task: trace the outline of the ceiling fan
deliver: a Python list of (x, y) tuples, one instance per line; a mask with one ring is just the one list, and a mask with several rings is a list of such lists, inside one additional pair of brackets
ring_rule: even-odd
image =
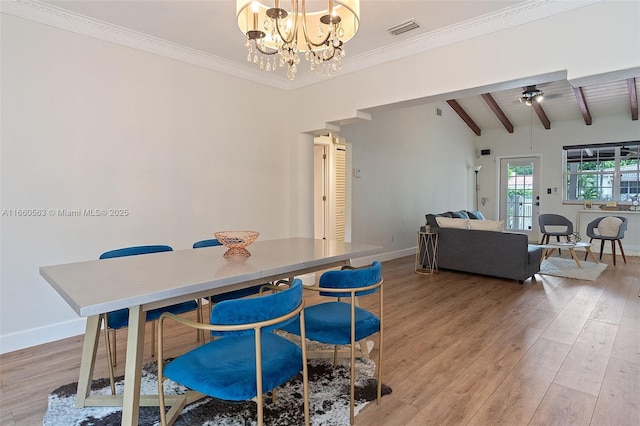
[(544, 97), (543, 91), (537, 88), (536, 89), (536, 85), (531, 85), (526, 87), (522, 93), (522, 96), (519, 98), (520, 102), (530, 106), (534, 103), (538, 103), (542, 101)]
[(561, 96), (561, 94), (546, 94), (540, 89), (535, 85), (530, 85), (523, 88), (523, 91), (520, 97), (518, 98), (520, 103), (530, 106), (534, 103), (541, 103), (545, 99), (552, 99)]

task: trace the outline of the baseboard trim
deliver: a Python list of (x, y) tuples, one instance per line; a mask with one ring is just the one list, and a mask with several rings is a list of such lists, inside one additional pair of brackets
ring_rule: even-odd
[(84, 334), (86, 327), (86, 318), (78, 318), (71, 320), (62, 322), (42, 327), (35, 328), (0, 336), (0, 354), (3, 354), (67, 338)]
[(355, 259), (352, 259), (352, 266), (358, 267), (368, 265), (372, 262), (376, 260), (383, 262), (392, 260), (416, 254), (416, 247), (409, 248), (385, 253), (376, 255), (368, 256)]

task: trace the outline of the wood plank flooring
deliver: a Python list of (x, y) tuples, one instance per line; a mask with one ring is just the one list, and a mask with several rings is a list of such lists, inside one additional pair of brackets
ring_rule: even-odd
[[(358, 425), (640, 425), (640, 257), (628, 257), (628, 263), (613, 266), (611, 256), (602, 258), (609, 266), (595, 282), (539, 275), (521, 285), (514, 281), (443, 271), (431, 276), (415, 274), (413, 256), (383, 263), (385, 283), (385, 339), (383, 381), (392, 387), (394, 393), (383, 398), (381, 405), (370, 404), (355, 418)], [(50, 390), (77, 380), (82, 344), (82, 335), (60, 341), (10, 353), (0, 356), (0, 425), (41, 425)], [(176, 355), (196, 345), (195, 333), (186, 333), (177, 325), (169, 334), (168, 343)], [(118, 375), (123, 373), (126, 331), (118, 334)], [(96, 367), (95, 377), (107, 377), (105, 353), (101, 346)], [(147, 324), (145, 362), (152, 360), (149, 348), (150, 328)], [(365, 307), (375, 301), (362, 298), (361, 305)], [(377, 343), (371, 357), (377, 357)]]

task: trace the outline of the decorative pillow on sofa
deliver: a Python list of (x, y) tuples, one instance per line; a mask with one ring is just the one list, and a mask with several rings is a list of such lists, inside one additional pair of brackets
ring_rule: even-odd
[(491, 231), (500, 232), (504, 231), (504, 221), (482, 220), (469, 220), (469, 229), (474, 230)]
[(444, 217), (443, 215), (437, 214), (439, 215), (431, 214), (427, 214), (426, 217), (426, 223), (432, 227), (437, 227), (439, 226), (437, 222), (436, 217)]
[(458, 211), (451, 211), (444, 213), (444, 215), (449, 217), (454, 218), (468, 219), (469, 217), (466, 211), (462, 210)]
[(473, 219), (484, 220), (485, 218), (481, 212), (479, 211), (466, 211), (467, 214), (470, 219)]
[(468, 229), (470, 220), (468, 219), (457, 218), (439, 217), (435, 217), (439, 227), (445, 228)]

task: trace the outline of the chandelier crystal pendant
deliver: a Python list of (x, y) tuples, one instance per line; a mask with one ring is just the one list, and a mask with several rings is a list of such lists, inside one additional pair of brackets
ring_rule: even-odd
[(238, 25), (247, 38), (245, 45), (247, 49), (247, 61), (252, 62), (264, 71), (273, 71), (280, 67), (287, 66), (287, 76), (291, 81), (295, 78), (302, 53), (310, 64), (310, 69), (321, 75), (329, 75), (342, 68), (342, 60), (345, 56), (344, 43), (352, 38), (358, 30), (360, 13), (359, 0), (327, 0), (329, 2), (309, 1), (314, 4), (319, 3), (327, 5), (327, 9), (318, 11), (307, 11), (307, 1), (301, 0), (282, 1), (291, 5), (289, 10), (282, 8), (280, 0), (273, 1), (273, 7), (267, 6), (255, 0), (236, 0), (236, 8)]

